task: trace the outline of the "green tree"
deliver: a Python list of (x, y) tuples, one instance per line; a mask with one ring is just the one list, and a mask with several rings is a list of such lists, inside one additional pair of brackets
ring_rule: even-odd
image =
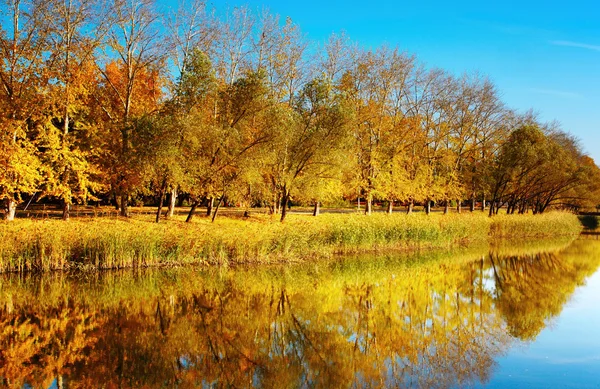
[(282, 127), (275, 137), (270, 155), (265, 170), (269, 180), (273, 182), (277, 191), (281, 192), (281, 221), (285, 220), (291, 195), (300, 181), (305, 189), (312, 189), (316, 191), (311, 194), (304, 193), (312, 198), (315, 205), (320, 201), (319, 192), (328, 185), (324, 181), (340, 178), (338, 174), (343, 156), (343, 146), (348, 135), (347, 126), (349, 111), (343, 100), (336, 96), (334, 89), (330, 83), (321, 79), (316, 79), (306, 84), (292, 105), (291, 119), (287, 127)]

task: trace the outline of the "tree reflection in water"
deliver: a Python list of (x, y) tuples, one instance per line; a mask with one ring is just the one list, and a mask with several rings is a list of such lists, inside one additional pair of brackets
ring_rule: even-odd
[(493, 372), (495, 361), (516, 339), (531, 340), (557, 315), (577, 286), (597, 270), (600, 242), (576, 241), (567, 248), (523, 255), (504, 255), (496, 252), (482, 256), (476, 252), (426, 254), (422, 256), (358, 258), (328, 263), (265, 269), (214, 269), (202, 272), (192, 269), (84, 275), (6, 276), (0, 279), (0, 378), (6, 387), (49, 387), (53, 382), (60, 387), (254, 387), (451, 387), (486, 382)]

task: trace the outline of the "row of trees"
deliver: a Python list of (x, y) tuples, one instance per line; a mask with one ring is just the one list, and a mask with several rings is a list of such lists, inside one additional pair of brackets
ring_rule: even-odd
[(506, 203), (510, 212), (542, 212), (553, 203), (579, 207), (596, 189), (599, 173), (594, 162), (583, 154), (574, 139), (554, 125), (539, 124), (534, 114), (519, 115), (504, 106), (493, 83), (476, 73), (457, 77), (439, 69), (428, 69), (414, 57), (385, 46), (368, 50), (352, 44), (344, 34), (333, 35), (322, 46), (311, 45), (293, 22), (267, 13), (256, 15), (241, 7), (219, 17), (199, 0), (191, 0), (174, 12), (159, 12), (151, 0), (116, 0), (105, 4), (95, 0), (4, 0), (1, 7), (0, 54), (0, 165), (0, 198), (5, 204), (5, 218), (12, 219), (19, 203), (48, 197), (61, 201), (66, 219), (72, 204), (110, 198), (115, 200), (123, 216), (127, 216), (129, 203), (138, 196), (154, 196), (159, 202), (157, 222), (168, 195), (171, 209), (177, 196), (186, 196), (191, 206), (189, 221), (200, 204), (218, 207), (225, 199), (246, 205), (264, 204), (284, 219), (289, 201), (314, 204), (317, 215), (320, 202), (364, 197), (368, 214), (375, 200), (387, 201), (391, 213), (394, 203), (431, 205), (470, 202), (492, 203), (490, 214)]

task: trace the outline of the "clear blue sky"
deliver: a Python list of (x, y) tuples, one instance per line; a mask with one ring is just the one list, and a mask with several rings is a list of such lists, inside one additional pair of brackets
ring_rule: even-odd
[(208, 3), (220, 11), (244, 4), (255, 10), (267, 9), (285, 19), (288, 15), (312, 41), (324, 41), (333, 32), (345, 31), (351, 39), (367, 47), (375, 47), (385, 43), (409, 52), (431, 67), (438, 67), (457, 73), (476, 71), (489, 76), (496, 84), (508, 106), (523, 112), (533, 107), (543, 121), (558, 120), (565, 130), (579, 138), (585, 151), (600, 165), (600, 2), (594, 1), (457, 1), (407, 1), (393, 0), (368, 2), (351, 0), (306, 0), (302, 1), (252, 0), (233, 0)]

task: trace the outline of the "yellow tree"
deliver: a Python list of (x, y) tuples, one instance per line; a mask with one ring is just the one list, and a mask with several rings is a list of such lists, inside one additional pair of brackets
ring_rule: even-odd
[(201, 97), (208, 100), (216, 99), (218, 115), (206, 115), (202, 105), (186, 121), (189, 142), (184, 146), (187, 163), (188, 181), (186, 185), (194, 200), (188, 218), (190, 222), (202, 197), (209, 198), (219, 197), (219, 202), (213, 214), (213, 221), (216, 216), (220, 206), (231, 189), (231, 185), (243, 174), (256, 150), (270, 140), (272, 131), (279, 117), (276, 107), (268, 95), (263, 75), (250, 72), (239, 78), (231, 85), (223, 87), (218, 95), (214, 97), (214, 90), (209, 92), (208, 96)]
[(0, 152), (0, 199), (5, 205), (4, 217), (8, 220), (14, 220), (17, 205), (22, 201), (24, 194), (32, 194), (37, 191), (38, 183), (41, 179), (39, 157), (36, 146), (38, 130), (46, 102), (43, 92), (48, 85), (48, 77), (44, 54), (48, 47), (48, 3), (41, 1), (31, 1), (11, 0), (2, 2), (1, 7), (2, 14), (6, 16), (0, 28), (0, 141), (3, 146)]
[(51, 24), (50, 35), (50, 75), (53, 83), (48, 95), (50, 108), (46, 113), (49, 117), (44, 126), (43, 158), (45, 177), (43, 184), (43, 195), (56, 197), (61, 200), (63, 207), (63, 219), (68, 220), (72, 201), (85, 202), (91, 197), (91, 192), (100, 188), (98, 168), (92, 161), (94, 157), (92, 150), (98, 141), (93, 118), (89, 111), (99, 75), (95, 66), (93, 54), (100, 44), (106, 29), (106, 14), (101, 14), (100, 5), (94, 0), (69, 0), (63, 1), (51, 2), (49, 19)]
[(414, 68), (413, 74), (412, 87), (407, 98), (407, 115), (410, 119), (410, 132), (413, 142), (409, 149), (409, 154), (407, 160), (409, 186), (412, 192), (409, 196), (409, 204), (408, 211), (411, 212), (414, 201), (420, 201), (424, 203), (426, 212), (429, 213), (432, 201), (443, 198), (443, 193), (440, 189), (440, 160), (443, 154), (442, 146), (448, 130), (447, 121), (447, 112), (444, 111), (442, 102), (448, 91), (448, 77), (443, 71), (436, 69), (430, 71), (420, 66)]
[(373, 52), (366, 52), (359, 55), (353, 68), (341, 78), (340, 89), (354, 111), (353, 134), (355, 141), (354, 153), (357, 163), (355, 180), (357, 194), (366, 198), (365, 212), (369, 215), (372, 211), (372, 203), (375, 196), (385, 196), (385, 187), (377, 183), (387, 181), (381, 177), (389, 172), (389, 165), (404, 148), (396, 142), (401, 136), (394, 139), (394, 135), (404, 130), (401, 124), (406, 111), (402, 104), (413, 59), (404, 54), (384, 47)]

